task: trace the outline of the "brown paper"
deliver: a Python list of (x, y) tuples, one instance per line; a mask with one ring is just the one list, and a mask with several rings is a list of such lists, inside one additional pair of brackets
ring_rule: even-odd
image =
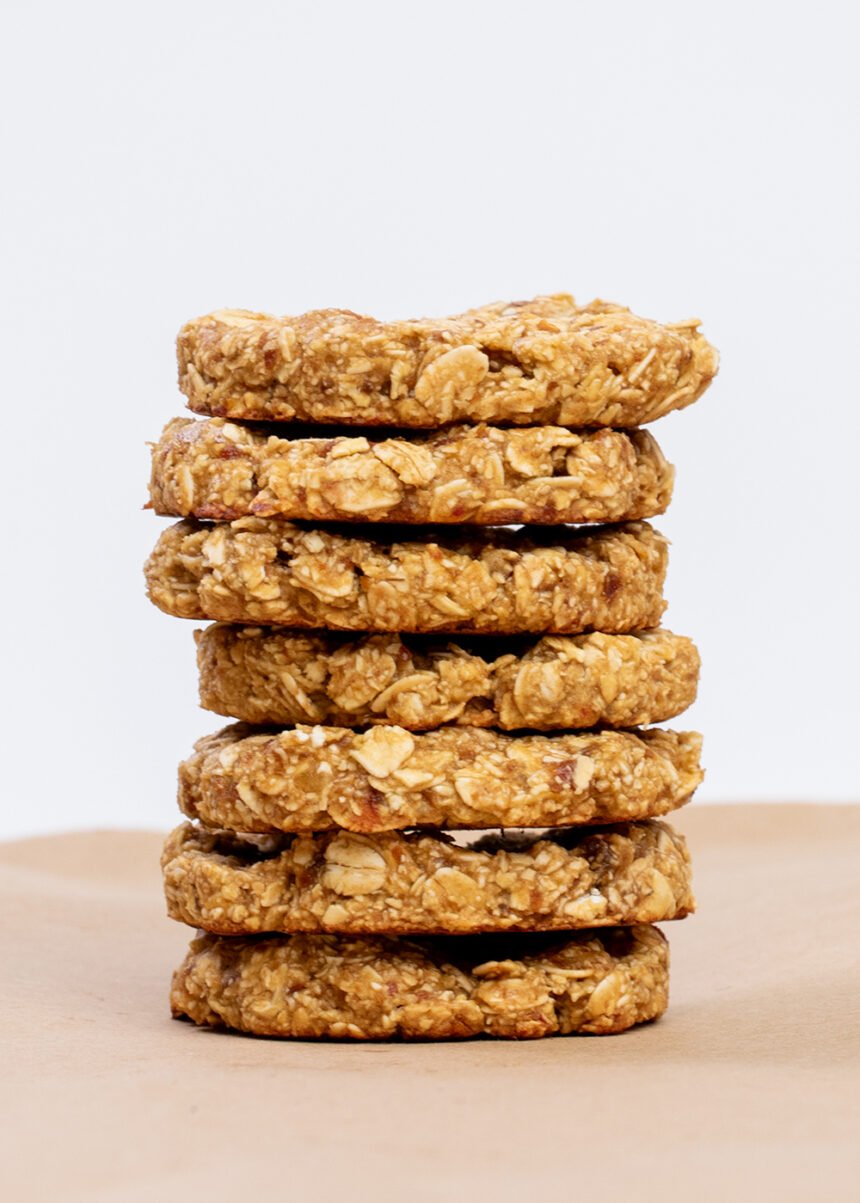
[(239, 1200), (567, 1200), (852, 1200), (860, 1198), (858, 1146), (858, 992), (860, 807), (693, 807), (677, 818), (693, 850), (700, 913), (683, 923), (665, 925), (673, 951), (672, 1004), (664, 1020), (617, 1037), (406, 1045), (346, 1045), (265, 1041), (197, 1030), (167, 1017), (168, 978), (187, 942), (187, 931), (164, 918), (158, 870), (159, 836), (139, 833), (76, 834), (1, 845), (2, 981), (3, 1198), (13, 1203), (35, 1200), (188, 1201)]

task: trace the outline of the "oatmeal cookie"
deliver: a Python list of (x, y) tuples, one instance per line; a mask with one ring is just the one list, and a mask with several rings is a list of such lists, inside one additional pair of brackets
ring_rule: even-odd
[(168, 837), (161, 860), (169, 916), (223, 936), (265, 932), (316, 932), (410, 934), (567, 930), (681, 919), (694, 909), (688, 852), (683, 838), (658, 819), (596, 829), (556, 829), (547, 834), (483, 836), (464, 847), (440, 833), (387, 832), (370, 835), (344, 831), (290, 835), (244, 835), (183, 824)]
[(480, 936), (410, 940), (313, 935), (230, 939), (204, 934), (197, 937), (173, 979), (170, 1001), (174, 1017), (187, 1018), (201, 1026), (229, 1028), (261, 1036), (350, 1039), (447, 1039), (480, 1036), (528, 1038), (577, 1033), (613, 1034), (663, 1014), (668, 1002), (669, 945), (657, 927), (641, 926), (550, 936)]
[(447, 319), (382, 322), (344, 310), (328, 309), (290, 318), (238, 310), (224, 310), (187, 322), (177, 339), (180, 385), (193, 411), (242, 419), (297, 420), (326, 423), (435, 427), (454, 421), (634, 427), (691, 404), (701, 395), (718, 369), (718, 355), (699, 332), (697, 319), (663, 326), (606, 301), (577, 306), (570, 295), (560, 294), (519, 302), (490, 304)]
[(376, 726), (362, 733), (331, 727), (298, 727), (275, 733), (237, 724), (197, 741), (193, 755), (180, 765), (178, 801), (183, 813), (212, 827), (255, 833), (345, 830), (369, 833), (420, 827), (475, 829), (493, 827), (555, 827), (591, 823), (607, 824), (659, 816), (686, 804), (702, 779), (699, 733), (654, 729), (638, 732), (601, 731), (583, 735), (511, 735), (469, 727), (447, 727), (416, 735), (396, 726)]
[(532, 427), (516, 430), (482, 426), (456, 426), (442, 431), (391, 438), (356, 436), (282, 438), (267, 429), (251, 428), (220, 419), (200, 421), (178, 418), (169, 423), (152, 451), (151, 502), (158, 514), (221, 520), (252, 516), (306, 520), (497, 525), (608, 522), (648, 518), (664, 512), (670, 500), (674, 473), (651, 435), (644, 431), (573, 431), (558, 427)]
[(584, 532), (555, 528), (516, 531), (414, 530), (312, 530), (273, 519), (244, 519), (229, 523), (180, 522), (163, 532), (145, 568), (150, 597), (160, 609), (180, 617), (365, 632), (573, 633), (597, 629), (611, 633), (657, 626), (665, 606), (662, 593), (667, 563), (667, 542), (645, 522)]
[(309, 722), (340, 726), (394, 723), (411, 730), (426, 730), (448, 722), (505, 729), (580, 729), (594, 726), (631, 727), (664, 721), (679, 714), (695, 700), (700, 659), (692, 640), (661, 629), (632, 635), (545, 636), (538, 640), (475, 641), (455, 644), (393, 634), (350, 640), (335, 634), (306, 634), (275, 629), (221, 624), (196, 633), (201, 706), (220, 714), (252, 723), (284, 725)]

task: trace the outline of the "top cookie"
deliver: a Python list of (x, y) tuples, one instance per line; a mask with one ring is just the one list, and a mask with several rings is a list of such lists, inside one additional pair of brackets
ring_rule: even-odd
[(191, 409), (199, 413), (245, 419), (431, 428), (457, 421), (525, 425), (636, 427), (693, 403), (717, 373), (718, 354), (698, 331), (698, 319), (663, 326), (609, 302), (595, 301), (580, 308), (567, 293), (520, 302), (490, 304), (450, 318), (382, 322), (341, 309), (316, 310), (297, 317), (281, 317), (241, 310), (222, 310), (186, 323), (177, 338), (179, 382)]

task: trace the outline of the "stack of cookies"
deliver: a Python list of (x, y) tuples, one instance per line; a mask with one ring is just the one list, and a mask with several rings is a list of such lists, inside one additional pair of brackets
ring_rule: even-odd
[(694, 906), (685, 841), (660, 817), (687, 803), (701, 779), (699, 734), (652, 727), (681, 713), (695, 698), (700, 659), (691, 640), (661, 628), (667, 542), (645, 521), (665, 511), (674, 473), (643, 424), (695, 401), (716, 372), (717, 356), (692, 321), (665, 327), (603, 301), (582, 307), (563, 295), (477, 309), (451, 319), (385, 323), (337, 309), (292, 318), (225, 310), (187, 324), (178, 339), (181, 386), (199, 419), (172, 420), (153, 449), (152, 507), (182, 520), (163, 532), (146, 568), (150, 598), (168, 614), (215, 623), (196, 634), (202, 706), (238, 722), (200, 741), (180, 770), (179, 806), (188, 819), (168, 838), (162, 861), (169, 914), (200, 930), (172, 983), (172, 1013), (201, 1024), (288, 1037), (429, 1038), (617, 1032), (661, 1014), (667, 1005), (668, 951), (657, 922), (683, 918)]

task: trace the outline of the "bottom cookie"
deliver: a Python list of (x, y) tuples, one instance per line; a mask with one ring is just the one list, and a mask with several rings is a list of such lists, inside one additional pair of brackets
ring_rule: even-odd
[(231, 938), (202, 934), (196, 938), (171, 984), (172, 1015), (187, 1018), (202, 1026), (225, 1027), (260, 1036), (350, 1039), (449, 1039), (479, 1036), (529, 1038), (576, 1033), (612, 1034), (662, 1015), (668, 1003), (668, 946), (663, 934), (651, 925), (564, 934), (479, 935), (415, 940), (314, 935)]

